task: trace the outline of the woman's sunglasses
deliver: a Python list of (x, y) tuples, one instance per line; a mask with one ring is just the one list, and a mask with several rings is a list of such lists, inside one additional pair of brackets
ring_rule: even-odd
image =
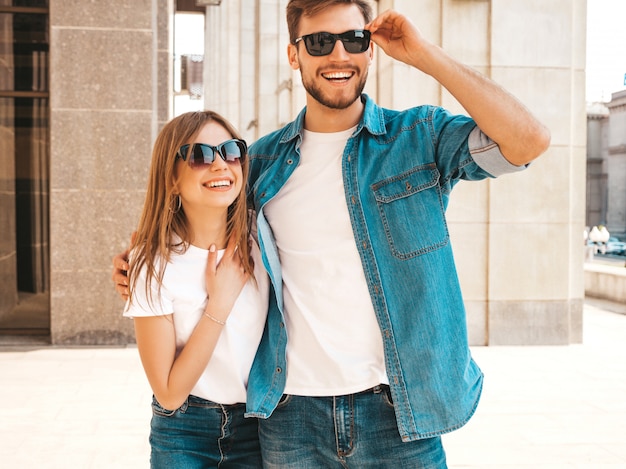
[(355, 54), (364, 52), (368, 50), (370, 43), (371, 33), (367, 30), (352, 30), (339, 34), (335, 34), (327, 32), (321, 32), (305, 35), (294, 40), (294, 45), (303, 40), (307, 51), (312, 56), (322, 56), (329, 55), (333, 50), (337, 40), (341, 40), (344, 48), (348, 53)]
[(245, 141), (240, 139), (230, 139), (216, 146), (202, 143), (186, 144), (181, 146), (176, 155), (176, 158), (180, 158), (188, 163), (191, 168), (201, 169), (212, 164), (215, 160), (217, 152), (226, 163), (234, 163), (240, 160), (243, 161), (247, 153), (247, 145)]

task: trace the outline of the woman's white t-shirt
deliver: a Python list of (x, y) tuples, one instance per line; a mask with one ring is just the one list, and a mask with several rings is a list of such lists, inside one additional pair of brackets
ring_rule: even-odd
[[(209, 363), (190, 394), (222, 404), (242, 403), (246, 401), (246, 389), (250, 369), (263, 333), (268, 308), (269, 280), (263, 265), (257, 242), (252, 240), (251, 255), (254, 261), (254, 271), (256, 283), (251, 279), (243, 288), (226, 322)], [(156, 281), (152, 282), (152, 302), (148, 303), (145, 290), (146, 270), (142, 269), (137, 280), (137, 286), (133, 292), (133, 303), (127, 304), (123, 315), (130, 318), (168, 315), (172, 314), (175, 330), (177, 356), (182, 350), (203, 314), (207, 299), (205, 283), (205, 273), (209, 251), (190, 245), (183, 254), (172, 253), (171, 260), (166, 267), (159, 297)], [(223, 255), (224, 250), (218, 252), (218, 262)]]

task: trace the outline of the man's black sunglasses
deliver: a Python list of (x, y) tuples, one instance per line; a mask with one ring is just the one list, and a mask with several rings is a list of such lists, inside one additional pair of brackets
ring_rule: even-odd
[(366, 30), (352, 30), (339, 34), (335, 34), (327, 32), (321, 32), (305, 35), (295, 39), (294, 44), (303, 41), (307, 51), (312, 56), (322, 56), (329, 55), (333, 50), (337, 40), (341, 40), (346, 51), (353, 54), (365, 52), (369, 48), (371, 35), (370, 31)]
[(196, 168), (200, 169), (210, 165), (215, 161), (217, 152), (225, 162), (233, 163), (244, 159), (247, 153), (247, 145), (245, 141), (240, 139), (230, 139), (216, 146), (202, 143), (186, 144), (181, 146), (176, 155), (176, 158), (180, 158), (188, 163), (191, 168)]

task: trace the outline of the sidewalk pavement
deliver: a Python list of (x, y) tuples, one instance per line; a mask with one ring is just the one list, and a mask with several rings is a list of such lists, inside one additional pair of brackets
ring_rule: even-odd
[[(517, 346), (473, 347), (471, 351), (486, 375), (482, 400), (475, 415), (465, 427), (443, 437), (450, 469), (626, 469), (626, 306), (588, 299), (584, 311), (584, 344), (568, 346)], [(149, 456), (150, 391), (141, 366), (136, 348), (63, 348), (45, 346), (41, 347), (0, 347), (0, 467), (7, 469), (32, 469), (147, 468)]]

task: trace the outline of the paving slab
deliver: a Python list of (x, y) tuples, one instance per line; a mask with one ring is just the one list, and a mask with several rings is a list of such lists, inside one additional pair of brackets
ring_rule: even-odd
[[(443, 437), (450, 469), (626, 469), (626, 306), (587, 298), (584, 309), (584, 344), (564, 346), (516, 346), (472, 347), (474, 357), (485, 373), (483, 397), (475, 415), (465, 427)], [(149, 449), (150, 391), (135, 347), (118, 348), (60, 347), (36, 344), (29, 346), (0, 346), (0, 467), (7, 469), (89, 469), (93, 468), (140, 469), (149, 467)]]

